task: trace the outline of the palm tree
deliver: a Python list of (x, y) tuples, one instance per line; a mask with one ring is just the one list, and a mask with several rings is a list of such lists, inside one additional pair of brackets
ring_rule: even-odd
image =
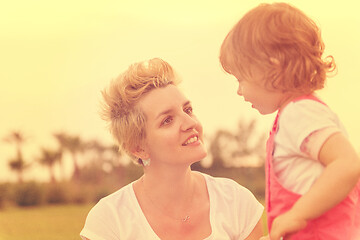
[(239, 120), (237, 133), (234, 134), (234, 140), (235, 138), (237, 148), (235, 150), (232, 154), (232, 157), (240, 159), (246, 157), (251, 156), (253, 159), (258, 161), (258, 165), (262, 165), (265, 160), (265, 155), (266, 135), (264, 132), (260, 133), (256, 133), (256, 125), (257, 123), (255, 119), (254, 119), (248, 123)]
[(9, 164), (9, 168), (18, 173), (18, 182), (22, 183), (23, 179), (23, 171), (30, 165), (25, 164), (25, 162), (23, 156), (22, 147), (26, 139), (23, 133), (19, 131), (12, 131), (8, 136), (4, 138), (4, 141), (10, 143), (14, 143), (16, 148), (16, 157), (10, 159)]
[(74, 170), (72, 178), (75, 180), (79, 180), (80, 176), (80, 170), (78, 162), (78, 153), (83, 152), (85, 148), (85, 145), (79, 136), (75, 136), (67, 134), (62, 132), (63, 133), (58, 133), (54, 134), (55, 137), (60, 145), (60, 149), (64, 150), (62, 151), (67, 151), (71, 154), (73, 162)]
[(18, 156), (9, 160), (9, 165), (10, 169), (17, 173), (18, 177), (18, 183), (22, 183), (23, 181), (23, 171), (30, 165), (26, 165), (24, 159), (23, 161), (22, 155), (18, 155)]
[(53, 167), (54, 167), (54, 164), (59, 161), (60, 158), (61, 160), (62, 152), (58, 150), (57, 151), (53, 150), (46, 149), (42, 148), (41, 151), (41, 155), (38, 160), (40, 163), (48, 167), (48, 168), (50, 175), (50, 179), (51, 183), (55, 183), (56, 181), (56, 180)]
[(228, 143), (233, 141), (234, 137), (232, 133), (229, 131), (220, 129), (216, 131), (216, 132), (210, 143), (209, 151), (211, 156), (212, 156), (212, 167), (215, 168), (223, 168), (226, 160), (224, 154), (224, 152), (226, 152), (227, 145)]
[(61, 155), (59, 159), (58, 158), (58, 163), (60, 167), (61, 177), (64, 182), (65, 178), (65, 172), (63, 160), (63, 154), (65, 151), (66, 139), (66, 135), (67, 134), (59, 132), (61, 133), (56, 133), (52, 135), (56, 138), (56, 139), (59, 145), (59, 152), (61, 152)]
[(243, 121), (239, 122), (237, 131), (233, 131), (225, 130), (221, 129), (216, 131), (216, 132), (210, 143), (210, 147), (209, 151), (213, 159), (212, 167), (216, 168), (236, 166), (242, 166), (246, 165), (245, 161), (248, 157), (252, 162), (257, 161), (260, 166), (264, 161), (265, 143), (265, 134), (255, 134), (256, 126), (256, 121), (252, 120), (251, 122), (247, 123)]
[(105, 153), (107, 149), (103, 144), (96, 140), (91, 140), (85, 144), (85, 148), (88, 150), (91, 150), (91, 154), (92, 156), (90, 161), (101, 168), (102, 168), (105, 161), (105, 158), (104, 153)]

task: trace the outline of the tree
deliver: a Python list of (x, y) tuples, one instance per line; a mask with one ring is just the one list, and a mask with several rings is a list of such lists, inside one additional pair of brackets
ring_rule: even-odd
[(85, 148), (85, 145), (79, 136), (75, 136), (67, 134), (62, 132), (63, 133), (58, 133), (54, 134), (55, 137), (60, 145), (60, 149), (64, 150), (62, 151), (67, 151), (71, 154), (73, 163), (74, 171), (72, 176), (73, 180), (79, 180), (80, 176), (80, 170), (78, 162), (78, 153), (83, 152)]
[(212, 167), (217, 168), (225, 167), (242, 166), (249, 164), (244, 161), (248, 158), (253, 162), (258, 161), (258, 165), (262, 165), (265, 159), (265, 135), (262, 133), (256, 135), (256, 121), (252, 120), (251, 122), (247, 123), (243, 121), (239, 121), (238, 127), (236, 131), (232, 132), (228, 130), (221, 129), (216, 131), (213, 138), (210, 142), (210, 146), (209, 151), (212, 157), (213, 161)]
[(220, 129), (216, 131), (214, 136), (210, 142), (209, 152), (210, 152), (212, 159), (212, 167), (215, 168), (222, 168), (226, 165), (223, 164), (225, 163), (224, 154), (226, 146), (227, 143), (233, 141), (234, 136), (233, 135), (230, 131)]
[(66, 138), (67, 134), (60, 132), (61, 133), (56, 133), (52, 135), (56, 138), (56, 139), (59, 145), (59, 152), (61, 152), (61, 156), (58, 160), (58, 163), (60, 167), (61, 177), (64, 182), (65, 178), (65, 172), (63, 160), (63, 153), (65, 152), (66, 144)]
[[(258, 122), (254, 119), (248, 123), (243, 121), (239, 121), (238, 126), (237, 133), (234, 134), (234, 138), (237, 146), (232, 153), (232, 157), (240, 160), (246, 157), (252, 157), (253, 159), (258, 161), (257, 165), (263, 165), (265, 160), (265, 156), (266, 136), (264, 132), (256, 133), (256, 123)], [(243, 160), (242, 164), (245, 164)]]
[(12, 131), (8, 136), (4, 138), (4, 141), (10, 143), (14, 143), (16, 148), (16, 155), (14, 158), (10, 159), (9, 164), (10, 169), (16, 172), (17, 172), (18, 177), (18, 181), (19, 183), (23, 182), (23, 173), (26, 168), (30, 166), (29, 165), (25, 163), (23, 156), (22, 148), (24, 143), (26, 139), (23, 133), (19, 131)]
[(54, 167), (54, 164), (59, 161), (60, 158), (61, 160), (62, 152), (58, 150), (51, 150), (42, 148), (41, 151), (41, 155), (38, 160), (40, 164), (44, 164), (43, 165), (48, 167), (50, 178), (51, 183), (55, 183), (56, 181), (56, 180), (53, 167)]
[(23, 159), (21, 154), (17, 156), (16, 157), (9, 160), (9, 165), (10, 169), (17, 173), (18, 177), (18, 182), (21, 183), (23, 182), (23, 174), (24, 170), (30, 165), (25, 164), (25, 161)]

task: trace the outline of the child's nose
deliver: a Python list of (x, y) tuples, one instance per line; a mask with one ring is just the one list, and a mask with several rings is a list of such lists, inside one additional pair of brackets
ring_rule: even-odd
[(239, 85), (237, 92), (238, 95), (241, 96), (243, 95), (242, 91), (242, 87)]

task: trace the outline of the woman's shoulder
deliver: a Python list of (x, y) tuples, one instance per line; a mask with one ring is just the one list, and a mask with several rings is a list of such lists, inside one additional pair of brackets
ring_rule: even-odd
[(127, 209), (126, 208), (131, 202), (133, 198), (132, 197), (132, 186), (133, 182), (129, 184), (124, 186), (118, 190), (100, 199), (94, 206), (91, 210), (89, 214), (94, 213), (109, 212), (107, 211), (111, 212), (115, 209), (121, 210), (123, 208)]
[(119, 201), (120, 200), (124, 198), (126, 198), (127, 200), (128, 196), (132, 193), (132, 187), (134, 182), (132, 182), (122, 187), (116, 191), (102, 198), (100, 201), (105, 202)]
[(250, 190), (249, 190), (232, 179), (224, 177), (214, 177), (207, 174), (201, 173), (204, 177), (207, 183), (209, 190), (215, 193), (220, 196), (227, 196), (234, 195), (238, 196), (245, 197), (247, 196), (252, 198), (254, 196), (253, 195)]
[[(101, 199), (90, 211), (87, 216), (85, 224), (80, 236), (86, 237), (90, 239), (118, 239), (119, 234), (124, 234), (130, 230), (132, 225), (133, 226), (138, 218), (134, 198), (136, 198), (132, 188), (132, 182), (111, 194)], [(123, 221), (124, 219), (128, 219), (128, 221)]]
[[(209, 198), (210, 196), (211, 212), (213, 213), (214, 225), (221, 229), (223, 226), (227, 226), (226, 232), (230, 231), (232, 236), (237, 239), (243, 239), (248, 236), (260, 219), (263, 213), (264, 207), (249, 190), (232, 179), (223, 177), (213, 177), (207, 174), (203, 174), (206, 180), (208, 186)], [(221, 223), (218, 225), (217, 219), (221, 219)], [(242, 235), (242, 238), (238, 237)]]

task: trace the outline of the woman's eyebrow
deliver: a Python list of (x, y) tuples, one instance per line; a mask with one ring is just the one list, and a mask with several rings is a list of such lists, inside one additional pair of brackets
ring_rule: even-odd
[[(172, 112), (174, 110), (171, 108), (166, 110), (165, 110), (159, 113), (155, 118), (156, 119), (160, 118), (161, 116), (166, 115)], [(191, 104), (192, 103), (188, 100), (183, 104), (183, 108), (184, 107)]]
[(166, 115), (172, 112), (174, 110), (170, 109), (166, 109), (168, 110), (165, 110), (158, 114), (155, 119), (157, 119), (164, 115)]

